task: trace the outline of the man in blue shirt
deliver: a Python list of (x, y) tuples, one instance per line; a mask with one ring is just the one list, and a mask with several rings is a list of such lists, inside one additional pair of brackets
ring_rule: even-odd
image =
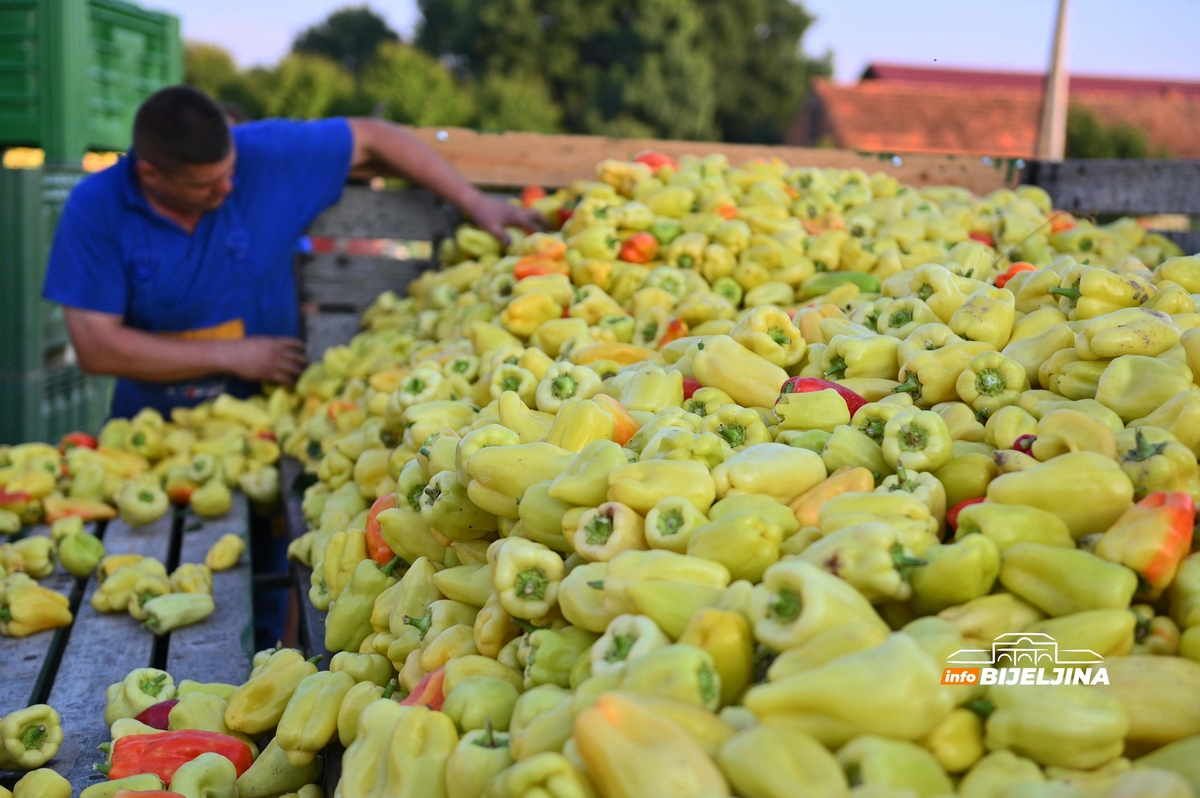
[(161, 90), (143, 103), (134, 122), (132, 151), (116, 165), (79, 183), (68, 199), (54, 237), (43, 296), (61, 304), (83, 370), (118, 376), (111, 414), (129, 417), (145, 406), (165, 411), (210, 399), (223, 392), (248, 396), (260, 380), (291, 385), (305, 365), (291, 261), (299, 236), (323, 210), (338, 201), (349, 172), (356, 167), (382, 167), (424, 185), (469, 215), (482, 228), (502, 237), (504, 225), (540, 229), (543, 222), (535, 213), (486, 196), (468, 183), (433, 150), (400, 127), (375, 119), (332, 119), (308, 122), (269, 120), (230, 127), (222, 111), (205, 93), (183, 85)]

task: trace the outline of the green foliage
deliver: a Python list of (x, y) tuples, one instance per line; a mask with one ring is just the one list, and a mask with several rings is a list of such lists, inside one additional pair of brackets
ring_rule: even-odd
[(829, 63), (805, 58), (798, 45), (812, 18), (790, 0), (418, 0), (425, 18), (414, 47), (401, 43), (381, 18), (365, 6), (340, 9), (296, 38), (294, 52), (274, 67), (240, 72), (227, 52), (211, 45), (188, 44), (187, 80), (222, 100), (236, 101), (254, 115), (309, 117), (338, 114), (371, 114), (413, 125), (464, 125), (487, 130), (562, 131), (616, 136), (779, 142), (802, 101), (809, 75), (829, 72)]
[(561, 111), (551, 98), (548, 87), (539, 76), (509, 77), (497, 74), (487, 74), (476, 89), (476, 114), (475, 123), (480, 129), (490, 131), (529, 131), (545, 133), (555, 133), (561, 130)]
[(267, 117), (320, 118), (336, 113), (336, 108), (354, 94), (355, 86), (353, 77), (337, 63), (323, 56), (300, 54), (290, 54), (266, 76), (263, 87), (263, 112)]
[(699, 39), (699, 46), (715, 68), (716, 123), (723, 141), (777, 143), (781, 141), (802, 103), (809, 78), (814, 75), (830, 75), (831, 55), (818, 60), (807, 59), (799, 48), (803, 34), (813, 20), (799, 4), (784, 0), (698, 0), (704, 19), (704, 30), (711, 33)]
[(811, 20), (799, 5), (783, 0), (561, 0), (419, 0), (424, 17), (417, 44), (438, 56), (447, 56), (477, 78), (492, 75), (542, 75), (554, 100), (562, 107), (565, 127), (572, 132), (701, 139), (717, 137), (735, 141), (779, 141), (800, 105), (809, 74), (829, 72), (828, 62), (812, 62), (800, 54), (799, 41)]
[(387, 24), (383, 18), (364, 5), (336, 10), (320, 23), (304, 30), (296, 39), (293, 45), (293, 52), (321, 55), (331, 59), (352, 72), (357, 72), (369, 61), (381, 44), (400, 41), (398, 35)]
[(378, 108), (384, 118), (412, 125), (463, 125), (471, 120), (474, 110), (473, 98), (457, 84), (455, 78), (428, 54), (407, 45), (395, 43), (384, 43), (364, 68), (361, 80), (361, 92), (379, 102)]
[(263, 115), (263, 96), (259, 90), (261, 75), (240, 72), (230, 53), (219, 46), (204, 43), (188, 42), (185, 47), (185, 82), (199, 88), (218, 100), (238, 104), (254, 118)]
[(1066, 144), (1066, 157), (1077, 158), (1148, 158), (1148, 148), (1144, 132), (1123, 124), (1107, 128), (1087, 109), (1073, 106), (1068, 113)]

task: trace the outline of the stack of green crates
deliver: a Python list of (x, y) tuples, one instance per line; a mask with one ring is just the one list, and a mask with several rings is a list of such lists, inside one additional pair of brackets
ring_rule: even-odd
[(65, 326), (61, 306), (41, 300), (41, 291), (53, 232), (68, 193), (84, 175), (79, 167), (46, 167), (34, 170), (0, 169), (0, 289), (0, 444), (37, 440), (56, 442), (63, 433), (77, 429), (95, 432), (106, 416), (111, 380), (85, 375), (77, 367)]
[(105, 419), (112, 380), (83, 374), (76, 365), (59, 306), (41, 300), (42, 284), (54, 229), (69, 191), (85, 176), (79, 164), (87, 150), (122, 151), (128, 149), (133, 118), (140, 102), (159, 88), (181, 82), (183, 61), (178, 18), (118, 0), (0, 0), (0, 150), (14, 146), (43, 148), (47, 166), (32, 170), (0, 169), (0, 444), (37, 440), (55, 442), (63, 433), (77, 429), (95, 432)]
[(49, 162), (78, 162), (88, 150), (126, 150), (135, 111), (142, 100), (160, 88), (181, 82), (183, 61), (178, 18), (118, 0), (1, 0), (0, 5), (0, 145), (42, 147)]

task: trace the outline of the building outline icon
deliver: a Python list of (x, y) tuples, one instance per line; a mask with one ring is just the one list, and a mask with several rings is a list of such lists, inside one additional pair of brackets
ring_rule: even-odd
[(1048, 634), (1036, 632), (1012, 632), (999, 635), (993, 642), (991, 650), (979, 649), (960, 649), (947, 657), (947, 664), (956, 666), (1015, 667), (1041, 667), (1047, 664), (1063, 666), (1081, 666), (1103, 664), (1104, 658), (1096, 652), (1088, 649), (1059, 649), (1057, 641)]

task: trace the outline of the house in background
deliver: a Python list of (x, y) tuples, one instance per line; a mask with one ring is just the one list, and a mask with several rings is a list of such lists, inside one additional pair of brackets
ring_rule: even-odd
[[(992, 155), (1000, 157), (1032, 157), (1035, 151), (1042, 108), (1045, 76), (1037, 73), (944, 69), (882, 63), (869, 65), (856, 85), (837, 84), (825, 78), (815, 78), (803, 107), (788, 132), (787, 145), (825, 146), (864, 151)], [(1147, 152), (1178, 158), (1200, 158), (1200, 82), (1071, 75), (1068, 93), (1072, 107), (1086, 109), (1104, 127), (1126, 126), (1144, 134)]]

